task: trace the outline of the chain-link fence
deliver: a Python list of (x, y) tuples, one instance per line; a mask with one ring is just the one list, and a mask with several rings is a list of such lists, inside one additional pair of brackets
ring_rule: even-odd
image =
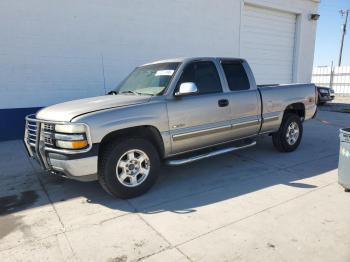
[(312, 78), (312, 82), (319, 86), (333, 87), (335, 93), (339, 95), (350, 96), (350, 66), (332, 67), (327, 66), (323, 67), (317, 67), (313, 68)]

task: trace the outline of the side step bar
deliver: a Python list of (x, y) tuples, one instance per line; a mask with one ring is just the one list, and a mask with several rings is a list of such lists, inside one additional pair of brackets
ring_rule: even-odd
[(187, 158), (181, 159), (170, 160), (166, 161), (166, 164), (172, 166), (177, 166), (186, 164), (200, 160), (212, 157), (231, 152), (251, 147), (256, 145), (256, 141), (254, 141), (250, 143), (242, 146), (236, 147), (230, 147), (213, 151), (208, 153), (195, 156)]

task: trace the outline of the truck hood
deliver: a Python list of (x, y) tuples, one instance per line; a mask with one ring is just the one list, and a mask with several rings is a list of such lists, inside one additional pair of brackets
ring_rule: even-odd
[(58, 121), (71, 121), (74, 117), (91, 112), (96, 111), (117, 107), (127, 106), (136, 104), (145, 103), (151, 100), (150, 96), (126, 95), (107, 95), (96, 97), (77, 100), (62, 103), (50, 106), (42, 109), (36, 114), (36, 118), (41, 120)]

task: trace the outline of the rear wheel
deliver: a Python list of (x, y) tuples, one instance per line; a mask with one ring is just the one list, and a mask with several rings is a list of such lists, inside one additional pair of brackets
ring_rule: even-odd
[(158, 175), (160, 163), (158, 152), (150, 142), (141, 138), (132, 138), (116, 141), (107, 146), (102, 153), (99, 169), (99, 181), (102, 187), (111, 195), (121, 198), (131, 198), (142, 194), (149, 190), (156, 180)]
[(303, 132), (303, 128), (302, 123), (299, 116), (295, 114), (291, 113), (286, 113), (283, 118), (282, 123), (278, 132), (274, 133), (272, 136), (273, 143), (276, 149), (282, 152), (291, 152), (297, 149), (301, 141), (302, 136)]

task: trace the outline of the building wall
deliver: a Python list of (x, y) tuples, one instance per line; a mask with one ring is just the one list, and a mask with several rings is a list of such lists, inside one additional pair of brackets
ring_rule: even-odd
[[(240, 56), (240, 20), (244, 2), (240, 0), (161, 0), (134, 0), (130, 1), (116, 0), (74, 0), (49, 1), (43, 0), (22, 1), (2, 0), (0, 4), (0, 93), (0, 117), (8, 116), (10, 123), (0, 127), (0, 140), (8, 137), (9, 132), (16, 137), (22, 130), (12, 132), (13, 128), (19, 126), (18, 119), (22, 119), (24, 114), (41, 107), (64, 101), (103, 94), (114, 87), (137, 65), (154, 60), (172, 57), (187, 56)], [(307, 20), (307, 14), (317, 10), (317, 2), (309, 0), (249, 0), (245, 2), (293, 11), (301, 14), (296, 62), (295, 81), (306, 82), (310, 81), (313, 59), (315, 23)], [(9, 109), (13, 117), (9, 118)]]

